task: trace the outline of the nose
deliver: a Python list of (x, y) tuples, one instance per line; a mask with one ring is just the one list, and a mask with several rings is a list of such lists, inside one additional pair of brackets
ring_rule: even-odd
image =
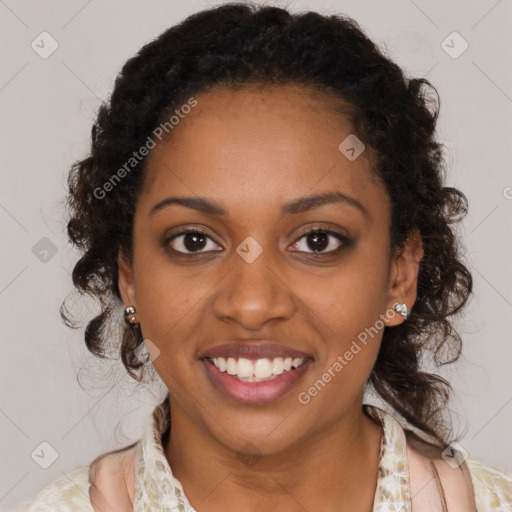
[(214, 315), (221, 321), (237, 323), (243, 329), (254, 331), (259, 330), (267, 324), (277, 320), (283, 321), (292, 317), (296, 310), (296, 304), (292, 292), (285, 281), (279, 274), (278, 266), (274, 264), (266, 256), (267, 251), (263, 251), (257, 259), (251, 262), (246, 261), (237, 254), (233, 255), (233, 264), (232, 269), (221, 282), (217, 293), (214, 297), (213, 308)]

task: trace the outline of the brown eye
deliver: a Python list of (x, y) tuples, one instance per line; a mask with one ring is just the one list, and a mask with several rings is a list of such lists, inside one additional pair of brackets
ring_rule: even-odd
[(166, 243), (172, 247), (177, 252), (187, 254), (200, 253), (218, 250), (222, 250), (207, 234), (199, 230), (196, 229), (192, 230), (187, 230), (172, 236)]
[[(324, 253), (332, 253), (336, 251), (347, 244), (347, 239), (343, 235), (324, 229), (317, 228), (304, 233), (300, 238), (300, 239), (293, 244), (293, 248), (299, 252)], [(311, 251), (306, 250), (311, 248)]]

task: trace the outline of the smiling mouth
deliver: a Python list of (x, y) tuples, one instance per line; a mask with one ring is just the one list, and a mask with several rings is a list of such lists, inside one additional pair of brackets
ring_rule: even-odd
[(252, 383), (271, 381), (286, 373), (293, 372), (311, 358), (303, 358), (281, 357), (250, 359), (239, 357), (208, 357), (203, 358), (222, 372), (242, 382), (254, 382)]

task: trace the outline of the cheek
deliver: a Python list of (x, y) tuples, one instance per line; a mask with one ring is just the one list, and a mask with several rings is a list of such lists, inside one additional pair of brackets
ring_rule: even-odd
[(215, 285), (215, 280), (204, 278), (198, 276), (185, 278), (181, 277), (179, 272), (158, 272), (158, 268), (154, 268), (141, 275), (136, 286), (137, 300), (141, 312), (140, 317), (141, 323), (144, 327), (144, 333), (159, 339), (161, 343), (170, 344), (172, 340), (187, 336), (199, 325), (197, 316), (204, 306), (204, 302), (211, 293)]
[[(192, 338), (198, 326), (200, 312), (204, 307), (204, 302), (214, 290), (218, 280), (215, 273), (200, 271), (191, 266), (187, 267), (180, 267), (174, 263), (166, 256), (164, 251), (147, 244), (150, 249), (144, 249), (144, 244), (140, 244), (134, 260), (135, 288), (139, 317), (143, 330), (144, 337), (152, 340), (157, 346), (163, 350), (171, 348), (182, 340), (188, 340), (185, 346), (194, 347), (194, 342)], [(178, 352), (173, 350), (173, 358), (178, 357)]]
[(317, 344), (317, 360), (314, 371), (299, 390), (298, 399), (302, 405), (314, 404), (312, 408), (306, 408), (304, 412), (315, 416), (329, 404), (329, 415), (334, 417), (350, 403), (359, 398), (377, 358), (384, 328), (382, 295), (379, 290), (380, 283), (375, 275), (354, 273), (348, 274), (340, 274), (335, 278), (329, 280), (329, 285), (310, 294), (308, 303), (315, 312), (309, 321), (315, 323), (322, 341)]
[[(210, 283), (196, 275), (184, 278), (180, 272), (168, 265), (154, 265), (139, 272), (136, 288), (137, 303), (141, 312), (140, 317), (143, 336), (157, 346), (156, 358), (151, 357), (153, 367), (174, 397), (186, 408), (188, 394), (198, 395), (200, 391), (199, 384), (189, 377), (196, 374), (200, 363), (196, 356), (196, 351), (201, 342), (199, 338), (199, 327), (205, 316), (201, 314), (206, 298), (215, 284), (214, 280)], [(185, 393), (183, 382), (187, 382)]]
[(388, 290), (387, 279), (387, 271), (384, 259), (365, 256), (369, 252), (357, 251), (341, 265), (328, 274), (321, 277), (311, 275), (301, 278), (303, 291), (301, 294), (304, 302), (308, 307), (325, 325), (327, 332), (331, 331), (331, 335), (341, 340), (345, 340), (355, 337), (362, 330), (373, 325), (386, 308)]
[(311, 276), (304, 280), (303, 297), (310, 317), (309, 321), (315, 323), (323, 342), (318, 344), (318, 370), (314, 380), (329, 381), (327, 395), (352, 395), (363, 387), (377, 357), (384, 327), (384, 315), (386, 311), (387, 295), (387, 271), (385, 258), (375, 258), (378, 251), (374, 245), (371, 250), (361, 248), (341, 266), (320, 281), (317, 276)]

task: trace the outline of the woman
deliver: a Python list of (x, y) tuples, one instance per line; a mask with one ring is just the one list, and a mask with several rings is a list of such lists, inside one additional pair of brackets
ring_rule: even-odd
[[(92, 132), (91, 155), (74, 165), (69, 175), (69, 238), (84, 253), (72, 272), (76, 288), (99, 298), (103, 311), (86, 326), (85, 341), (90, 351), (101, 357), (107, 345), (107, 328), (124, 307), (121, 358), (129, 374), (141, 381), (144, 367), (138, 356), (143, 346), (169, 393), (149, 418), (139, 442), (104, 455), (53, 482), (15, 510), (151, 510), (246, 511), (507, 510), (512, 501), (512, 474), (470, 458), (454, 441), (445, 414), (450, 388), (447, 382), (420, 364), (430, 351), (440, 365), (457, 360), (461, 343), (450, 318), (462, 311), (472, 291), (472, 276), (462, 261), (452, 226), (466, 213), (467, 201), (461, 191), (443, 186), (444, 157), (435, 136), (438, 104), (424, 93), (435, 89), (424, 79), (407, 79), (350, 18), (309, 13), (292, 15), (282, 8), (229, 4), (194, 14), (150, 43), (124, 65), (108, 104), (102, 106)], [(367, 391), (383, 400), (382, 408), (362, 402)]]

